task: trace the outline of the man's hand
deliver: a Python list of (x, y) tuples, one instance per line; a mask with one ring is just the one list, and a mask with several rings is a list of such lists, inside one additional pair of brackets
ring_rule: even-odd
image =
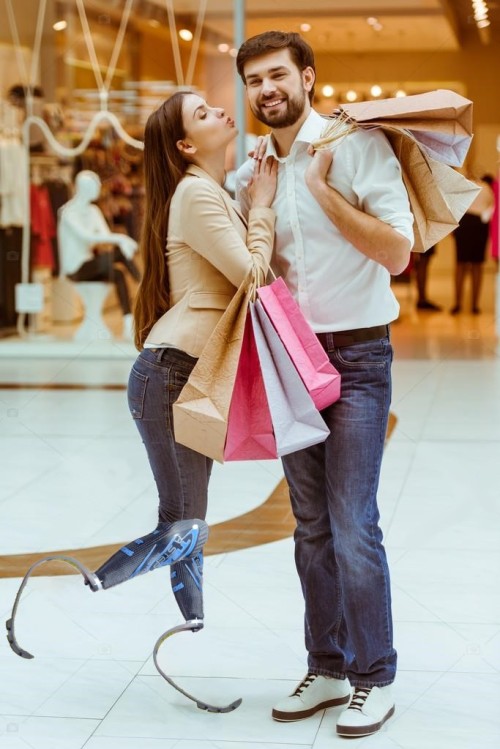
[(327, 178), (327, 174), (333, 162), (333, 151), (330, 149), (316, 151), (309, 145), (308, 153), (313, 157), (305, 173), (305, 181), (313, 196), (318, 186), (326, 184)]

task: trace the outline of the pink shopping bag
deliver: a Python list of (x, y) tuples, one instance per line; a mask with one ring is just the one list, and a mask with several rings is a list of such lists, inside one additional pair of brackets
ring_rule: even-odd
[(270, 284), (259, 288), (257, 293), (268, 316), (271, 320), (291, 359), (314, 402), (318, 410), (322, 410), (340, 398), (340, 374), (333, 366), (315, 334), (304, 317), (299, 307), (286, 286), (282, 278), (278, 278)]
[(278, 457), (272, 422), (258, 354), (254, 336), (251, 316), (248, 311), (246, 320), (242, 346), (229, 411), (224, 457), (225, 461), (272, 459)]

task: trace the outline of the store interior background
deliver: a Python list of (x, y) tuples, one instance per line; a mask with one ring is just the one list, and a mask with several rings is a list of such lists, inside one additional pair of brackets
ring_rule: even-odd
[[(280, 460), (215, 464), (210, 487), (205, 576), (206, 628), (195, 636), (181, 635), (162, 652), (162, 663), (183, 688), (217, 704), (243, 696), (242, 707), (225, 716), (198, 710), (159, 677), (151, 658), (153, 644), (162, 631), (181, 622), (164, 569), (94, 597), (65, 564), (41, 566), (24, 593), (16, 626), (20, 644), (35, 653), (33, 661), (15, 657), (4, 636), (0, 638), (0, 749), (58, 749), (329, 749), (345, 740), (335, 737), (336, 708), (291, 725), (273, 722), (269, 707), (293, 690), (305, 671), (301, 593), (293, 561), (293, 520)], [(451, 315), (455, 250), (450, 236), (440, 244), (430, 266), (429, 297), (444, 308), (439, 314), (417, 311), (414, 277), (393, 282), (402, 314), (391, 330), (395, 351), (391, 415), (379, 497), (385, 542), (390, 561), (399, 670), (395, 687), (396, 715), (379, 734), (355, 744), (375, 749), (499, 749), (500, 606), (499, 601), (500, 540), (498, 468), (500, 449), (500, 325), (496, 264), (487, 256), (480, 315)], [(13, 300), (12, 276), (0, 265), (0, 627), (10, 616), (18, 587), (30, 564), (51, 552), (67, 551), (95, 569), (119, 546), (156, 526), (156, 493), (147, 458), (126, 404), (126, 382), (137, 351), (120, 337), (121, 314), (113, 291), (109, 293), (104, 318), (116, 338), (75, 343), (73, 337), (82, 317), (78, 299), (46, 269), (35, 269), (45, 288), (44, 312), (26, 319), (21, 337), (15, 323), (2, 324), (6, 290)], [(469, 0), (245, 0), (245, 35), (273, 28), (301, 31), (316, 51), (318, 109), (328, 113), (349, 89), (365, 97), (376, 84), (388, 95), (450, 88), (474, 101), (474, 134), (466, 167), (474, 174), (498, 174), (500, 123), (500, 2), (488, 2), (490, 26), (478, 29)], [(137, 138), (147, 115), (178, 82), (166, 0), (135, 0), (112, 84), (109, 106)], [(75, 1), (47, 0), (37, 84), (43, 87), (45, 102), (64, 112), (65, 125), (55, 137), (76, 144), (97, 107), (96, 84)], [(236, 0), (208, 0), (192, 82), (209, 101), (235, 113), (237, 101), (233, 49)], [(103, 77), (107, 70), (126, 1), (122, 0), (83, 0)], [(0, 0), (0, 107), (11, 85), (21, 82), (5, 1)], [(26, 63), (32, 58), (38, 8), (44, 0), (11, 0)], [(172, 0), (177, 28), (195, 32), (200, 0)], [(177, 36), (184, 74), (189, 70), (193, 43)], [(247, 133), (262, 132), (247, 111)], [(325, 84), (337, 90), (331, 98), (321, 93)]]
[[(131, 5), (130, 16), (110, 87), (109, 105), (133, 136), (141, 139), (143, 125), (150, 111), (180, 83), (191, 85), (211, 102), (235, 114), (237, 81), (234, 62), (235, 10), (244, 15), (244, 32), (247, 37), (270, 28), (300, 31), (315, 50), (317, 67), (316, 108), (325, 114), (346, 100), (346, 93), (355, 91), (358, 101), (373, 98), (371, 87), (380, 86), (379, 98), (395, 95), (398, 90), (411, 94), (442, 88), (453, 89), (474, 102), (474, 137), (465, 167), (470, 176), (497, 175), (500, 128), (500, 103), (498, 76), (500, 37), (500, 4), (487, 2), (489, 26), (478, 28), (471, 0), (388, 0), (383, 3), (355, 0), (348, 2), (325, 0), (278, 2), (250, 0), (236, 4), (229, 0), (186, 0), (169, 4), (175, 15), (175, 36), (168, 16), (169, 3), (162, 0), (135, 0)], [(43, 89), (45, 104), (63, 112), (63, 126), (54, 135), (66, 144), (77, 145), (87, 124), (99, 106), (96, 83), (75, 0), (47, 0), (37, 83)], [(44, 342), (70, 340), (83, 310), (72, 290), (51, 273), (31, 268), (32, 280), (43, 282), (45, 303), (41, 314), (31, 316), (21, 330), (30, 334), (23, 339), (43, 351)], [(101, 73), (105, 77), (127, 0), (85, 0), (84, 4)], [(446, 310), (452, 306), (454, 247), (450, 237), (441, 243), (430, 267), (430, 296), (438, 294), (440, 303)], [(0, 97), (6, 98), (9, 87), (23, 81), (5, 8), (0, 26)], [(29, 67), (34, 45), (38, 9), (35, 0), (15, 0), (14, 13), (23, 55)], [(483, 312), (494, 314), (494, 263), (487, 259), (483, 295)], [(10, 355), (18, 332), (10, 322), (0, 326), (0, 354)], [(404, 314), (414, 311), (414, 285), (394, 283)], [(119, 338), (119, 315), (113, 290), (104, 307), (110, 327)], [(263, 132), (262, 127), (247, 109), (245, 129), (250, 135)], [(229, 154), (228, 171), (237, 166), (236, 150)], [(194, 36), (190, 41), (181, 38), (185, 29)], [(201, 36), (197, 38), (197, 24), (201, 22)], [(181, 62), (175, 61), (177, 47)], [(411, 278), (410, 272), (399, 281)]]

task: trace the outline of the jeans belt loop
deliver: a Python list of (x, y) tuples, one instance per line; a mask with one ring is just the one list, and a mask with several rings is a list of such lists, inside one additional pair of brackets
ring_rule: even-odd
[(389, 335), (389, 325), (379, 325), (374, 327), (354, 329), (353, 330), (318, 333), (317, 336), (324, 348), (332, 344), (335, 348), (340, 348), (344, 346), (349, 346), (354, 344), (383, 338)]

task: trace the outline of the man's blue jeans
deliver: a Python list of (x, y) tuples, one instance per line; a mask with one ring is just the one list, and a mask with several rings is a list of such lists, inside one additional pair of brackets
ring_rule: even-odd
[(397, 657), (393, 642), (389, 572), (378, 521), (377, 492), (391, 397), (391, 376), (392, 348), (388, 337), (335, 349), (327, 334), (327, 349), (331, 362), (341, 374), (341, 400), (321, 412), (331, 432), (325, 443), (288, 455), (282, 459), (297, 525), (295, 533), (295, 558), (305, 600), (305, 637), (310, 672), (338, 678), (348, 677), (355, 686), (383, 686), (392, 683), (395, 677)]
[(196, 518), (205, 519), (207, 508), (208, 486), (212, 465), (212, 460), (176, 442), (173, 431), (172, 406), (177, 399), (197, 360), (182, 351), (173, 348), (157, 349), (145, 349), (140, 353), (130, 372), (128, 387), (128, 397), (129, 407), (145, 446), (158, 491), (159, 501), (159, 522), (172, 522), (182, 519)]

